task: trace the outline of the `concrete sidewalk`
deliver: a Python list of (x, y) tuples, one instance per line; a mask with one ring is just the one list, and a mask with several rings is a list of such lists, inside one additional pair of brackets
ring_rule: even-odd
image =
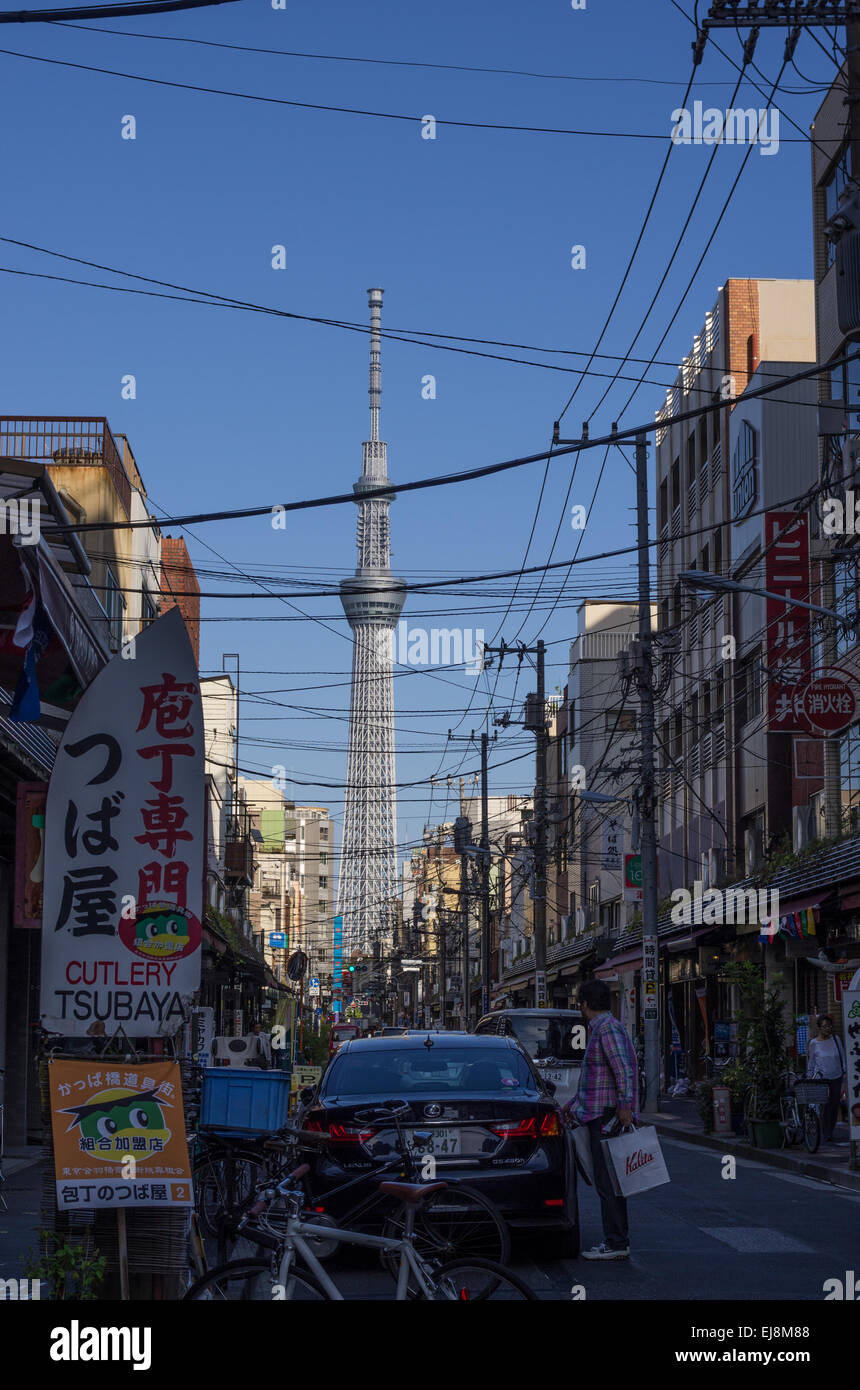
[(860, 1171), (854, 1172), (849, 1168), (850, 1148), (848, 1124), (837, 1123), (832, 1143), (821, 1146), (815, 1155), (810, 1155), (802, 1144), (791, 1148), (763, 1149), (755, 1147), (745, 1136), (705, 1134), (693, 1100), (661, 1097), (660, 1112), (643, 1111), (639, 1122), (655, 1125), (659, 1134), (782, 1169), (791, 1171), (835, 1185), (860, 1191)]

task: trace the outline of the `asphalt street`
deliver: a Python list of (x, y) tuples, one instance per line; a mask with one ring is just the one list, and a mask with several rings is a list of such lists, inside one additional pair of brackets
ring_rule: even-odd
[[(510, 1264), (544, 1300), (570, 1300), (572, 1287), (581, 1286), (586, 1300), (823, 1300), (825, 1280), (844, 1277), (847, 1270), (860, 1271), (860, 1193), (745, 1159), (736, 1159), (736, 1177), (724, 1179), (721, 1153), (672, 1139), (662, 1140), (672, 1182), (630, 1201), (631, 1259), (603, 1264), (577, 1260), (546, 1260), (534, 1242), (519, 1241)], [(11, 1173), (6, 1193), (10, 1211), (0, 1214), (0, 1248), (4, 1275), (23, 1274), (24, 1257), (33, 1244), (32, 1230), (38, 1223), (39, 1164)], [(383, 1300), (391, 1297), (392, 1283), (375, 1258), (356, 1251), (327, 1265), (346, 1298)], [(602, 1239), (598, 1201), (592, 1189), (580, 1186), (580, 1208), (584, 1249)]]
[[(722, 1156), (714, 1151), (668, 1139), (661, 1141), (672, 1182), (630, 1201), (631, 1258), (625, 1262), (595, 1263), (581, 1259), (546, 1261), (532, 1242), (519, 1241), (510, 1264), (543, 1299), (570, 1299), (573, 1286), (581, 1286), (586, 1300), (823, 1300), (825, 1280), (845, 1277), (846, 1270), (860, 1271), (860, 1194), (744, 1159), (736, 1159), (736, 1177), (722, 1178)], [(351, 1265), (332, 1270), (346, 1297), (389, 1298), (390, 1286), (383, 1272), (366, 1263), (360, 1271)], [(598, 1201), (592, 1189), (580, 1185), (583, 1249), (602, 1240)]]

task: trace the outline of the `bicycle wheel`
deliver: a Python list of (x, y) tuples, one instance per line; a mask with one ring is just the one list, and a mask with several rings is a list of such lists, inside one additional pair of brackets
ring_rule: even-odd
[(803, 1120), (803, 1135), (805, 1147), (810, 1154), (814, 1154), (818, 1150), (821, 1140), (821, 1129), (818, 1114), (810, 1105), (804, 1109)]
[[(506, 1222), (490, 1199), (471, 1187), (452, 1184), (446, 1188), (429, 1195), (415, 1211), (414, 1246), (419, 1258), (446, 1262), (458, 1257), (472, 1256), (504, 1263), (510, 1256), (510, 1237)], [(407, 1207), (403, 1204), (388, 1215), (383, 1228), (383, 1236), (399, 1239), (405, 1234)], [(381, 1258), (392, 1277), (396, 1279), (399, 1267), (399, 1255), (383, 1253)]]
[(433, 1283), (438, 1297), (447, 1301), (530, 1300), (537, 1301), (535, 1293), (517, 1276), (501, 1265), (492, 1261), (472, 1258), (451, 1261), (439, 1268), (433, 1277)]
[(184, 1301), (258, 1301), (269, 1302), (287, 1299), (294, 1301), (327, 1301), (329, 1297), (310, 1272), (297, 1273), (291, 1270), (286, 1287), (278, 1286), (270, 1261), (261, 1259), (233, 1260), (216, 1267), (194, 1282), (184, 1296)]
[(203, 1235), (212, 1238), (221, 1236), (220, 1216), (227, 1215), (248, 1198), (257, 1186), (266, 1180), (266, 1168), (259, 1158), (247, 1152), (237, 1152), (223, 1155), (206, 1157), (192, 1172), (196, 1206)]
[(798, 1121), (797, 1112), (793, 1099), (782, 1098), (780, 1102), (781, 1115), (780, 1122), (783, 1134), (783, 1147), (789, 1147), (799, 1143), (803, 1132)]

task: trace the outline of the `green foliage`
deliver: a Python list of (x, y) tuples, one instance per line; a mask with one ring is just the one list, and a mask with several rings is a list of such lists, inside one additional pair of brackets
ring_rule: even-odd
[(775, 976), (767, 986), (761, 971), (752, 961), (729, 965), (724, 972), (725, 979), (738, 987), (741, 997), (741, 1012), (738, 1022), (739, 1057), (742, 1069), (746, 1070), (756, 1087), (755, 1114), (749, 1118), (765, 1121), (778, 1121), (780, 1117), (779, 1099), (782, 1092), (782, 1074), (791, 1066), (786, 1044), (783, 981), (781, 976)]
[(749, 1069), (736, 1057), (724, 1068), (719, 1083), (729, 1088), (732, 1107), (736, 1109), (743, 1105), (744, 1098), (752, 1080), (752, 1075)]
[(697, 1110), (702, 1121), (704, 1133), (711, 1133), (713, 1129), (713, 1093), (714, 1085), (712, 1081), (707, 1080), (698, 1083), (694, 1092), (694, 1098)]
[(77, 1243), (50, 1228), (38, 1228), (39, 1249), (31, 1252), (25, 1271), (28, 1278), (36, 1278), (47, 1283), (49, 1300), (95, 1301), (97, 1297), (96, 1291), (104, 1278), (107, 1259), (91, 1246), (89, 1232)]

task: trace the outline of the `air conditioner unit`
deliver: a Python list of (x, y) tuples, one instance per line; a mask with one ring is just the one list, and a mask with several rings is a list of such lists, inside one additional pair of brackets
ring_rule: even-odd
[(745, 847), (745, 871), (747, 875), (752, 874), (761, 863), (763, 855), (762, 835), (759, 827), (753, 827), (746, 830), (744, 839)]

